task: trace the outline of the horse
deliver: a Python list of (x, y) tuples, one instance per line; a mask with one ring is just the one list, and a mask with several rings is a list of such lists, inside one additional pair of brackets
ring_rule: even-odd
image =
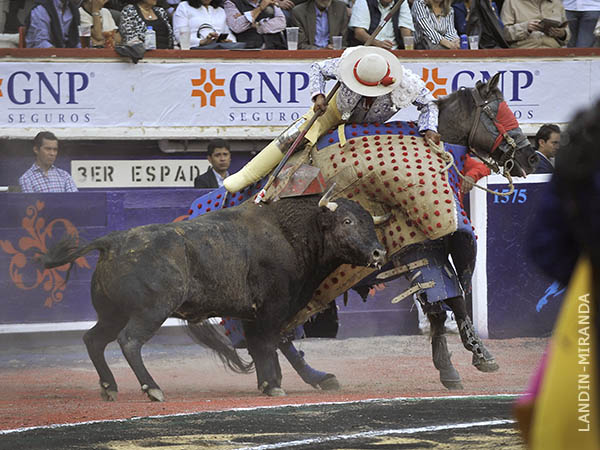
[[(414, 276), (417, 271), (440, 271), (446, 263), (448, 251), (440, 253), (440, 248), (450, 249), (456, 270), (453, 277), (458, 279), (465, 293), (469, 292), (475, 257), (475, 239), (470, 222), (457, 196), (460, 170), (467, 153), (473, 153), (496, 172), (502, 170), (512, 176), (525, 176), (535, 170), (538, 158), (498, 89), (499, 73), (486, 82), (478, 81), (473, 88), (463, 88), (438, 100), (439, 114), (439, 129), (446, 152), (425, 145), (413, 123), (349, 124), (342, 129), (332, 130), (318, 141), (315, 147), (293, 156), (289, 165), (297, 165), (297, 160), (310, 155), (313, 165), (320, 168), (328, 183), (337, 182), (335, 197), (344, 197), (357, 201), (373, 215), (389, 215), (388, 221), (378, 228), (378, 235), (393, 262), (379, 274), (378, 282), (391, 279), (403, 273)], [(303, 323), (314, 314), (327, 308), (330, 302), (350, 288), (375, 282), (373, 270), (343, 265), (327, 278), (315, 293), (309, 305), (288, 323), (287, 331)], [(445, 304), (455, 313), (463, 346), (473, 353), (473, 364), (478, 370), (489, 372), (497, 370), (498, 366), (477, 335), (468, 316), (463, 295), (454, 295), (436, 300), (435, 305)], [(439, 372), (442, 384), (449, 389), (462, 389), (460, 376), (452, 364), (444, 335), (445, 309), (426, 307), (426, 312), (431, 324), (432, 354), (434, 365)], [(208, 200), (228, 197), (228, 201), (221, 201), (222, 207), (230, 207), (254, 197), (266, 183), (264, 179), (236, 193), (229, 194), (222, 188), (194, 201), (189, 211), (193, 217), (211, 208)], [(429, 254), (434, 250), (433, 265), (414, 267), (414, 256), (422, 253), (424, 246)], [(427, 287), (413, 291), (424, 306), (428, 306)], [(455, 166), (444, 173), (439, 172), (449, 165), (449, 155), (453, 155)], [(445, 211), (438, 207), (440, 203), (446, 206)]]

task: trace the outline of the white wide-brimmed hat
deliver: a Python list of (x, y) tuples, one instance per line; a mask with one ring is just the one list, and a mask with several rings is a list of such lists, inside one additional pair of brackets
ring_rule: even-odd
[(347, 48), (342, 55), (338, 69), (338, 78), (353, 91), (361, 95), (371, 97), (375, 97), (389, 93), (398, 86), (401, 80), (403, 71), (402, 66), (396, 56), (389, 51), (378, 47), (364, 46)]

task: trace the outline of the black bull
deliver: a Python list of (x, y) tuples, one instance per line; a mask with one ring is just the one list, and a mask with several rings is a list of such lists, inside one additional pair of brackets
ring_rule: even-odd
[(276, 352), (283, 324), (306, 306), (317, 286), (340, 264), (382, 266), (386, 252), (377, 239), (372, 217), (355, 202), (339, 199), (337, 208), (315, 196), (281, 201), (259, 207), (251, 203), (207, 214), (193, 220), (177, 223), (149, 225), (109, 234), (83, 246), (68, 236), (47, 252), (43, 259), (46, 268), (57, 267), (74, 261), (92, 250), (100, 250), (100, 256), (92, 278), (91, 291), (93, 305), (98, 315), (98, 323), (83, 336), (89, 355), (99, 375), (102, 397), (106, 400), (116, 400), (117, 385), (104, 357), (105, 346), (116, 339), (142, 387), (151, 400), (164, 400), (162, 392), (145, 367), (141, 355), (141, 348), (156, 332), (168, 317), (181, 318), (193, 323), (215, 316), (230, 316), (242, 319), (250, 353), (256, 364), (257, 375), (263, 391), (271, 394), (280, 389), (281, 375)]

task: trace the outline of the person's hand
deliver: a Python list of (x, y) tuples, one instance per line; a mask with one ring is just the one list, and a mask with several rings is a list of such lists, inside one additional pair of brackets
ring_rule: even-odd
[(207, 45), (211, 43), (216, 41), (216, 40), (219, 36), (219, 34), (215, 32), (210, 32), (204, 39), (200, 40), (199, 44), (200, 46)]
[(462, 179), (461, 183), (460, 188), (461, 193), (465, 194), (469, 192), (473, 187), (475, 185), (475, 181), (472, 177), (468, 176), (466, 176)]
[(537, 20), (532, 20), (528, 22), (527, 27), (527, 31), (531, 32), (536, 31), (543, 31), (543, 28), (538, 24), (540, 24), (540, 20), (535, 19)]
[(326, 97), (322, 94), (317, 94), (319, 95), (315, 96), (313, 109), (315, 113), (323, 113), (327, 110), (327, 106)]
[(441, 45), (446, 48), (451, 49), (459, 49), (460, 47), (460, 39), (455, 40), (451, 41), (447, 39), (443, 38), (440, 41), (440, 45)]
[(375, 296), (376, 292), (381, 291), (386, 288), (384, 283), (380, 283), (372, 286), (371, 287), (369, 291), (369, 295), (374, 296)]
[(393, 50), (392, 49), (394, 45), (392, 41), (388, 40), (375, 40), (373, 44), (375, 46), (389, 50)]
[(430, 145), (433, 143), (437, 145), (440, 143), (441, 138), (440, 134), (432, 130), (426, 130), (424, 135), (424, 139), (426, 143)]
[(565, 28), (553, 27), (551, 27), (546, 34), (551, 37), (563, 40), (566, 38), (567, 33)]
[(276, 3), (281, 9), (286, 10), (291, 10), (295, 5), (295, 3), (291, 0), (278, 0), (278, 2)]

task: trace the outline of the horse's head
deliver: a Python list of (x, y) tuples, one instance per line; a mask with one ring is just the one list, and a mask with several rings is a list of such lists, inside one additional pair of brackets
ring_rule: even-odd
[(534, 150), (520, 128), (517, 120), (504, 100), (501, 91), (497, 88), (501, 73), (497, 73), (486, 83), (478, 81), (474, 88), (461, 89), (438, 101), (440, 110), (439, 129), (443, 140), (453, 143), (467, 145), (474, 150), (477, 155), (484, 160), (492, 159), (497, 165), (513, 176), (524, 176), (534, 171), (538, 160)]

